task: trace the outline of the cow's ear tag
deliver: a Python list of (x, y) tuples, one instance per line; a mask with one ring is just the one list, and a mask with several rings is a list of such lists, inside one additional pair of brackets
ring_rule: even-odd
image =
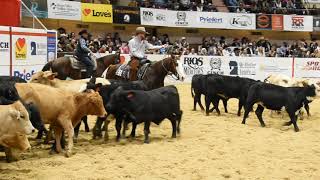
[(127, 98), (130, 99), (134, 97), (134, 94), (131, 92), (130, 91), (127, 95)]

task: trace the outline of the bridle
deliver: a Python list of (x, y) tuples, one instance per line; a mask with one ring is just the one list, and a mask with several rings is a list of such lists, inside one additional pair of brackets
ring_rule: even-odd
[(162, 66), (168, 75), (172, 77), (173, 79), (178, 80), (180, 79), (180, 77), (178, 73), (176, 73), (178, 72), (174, 73), (170, 71), (165, 67), (163, 62), (165, 61), (163, 59), (162, 62)]

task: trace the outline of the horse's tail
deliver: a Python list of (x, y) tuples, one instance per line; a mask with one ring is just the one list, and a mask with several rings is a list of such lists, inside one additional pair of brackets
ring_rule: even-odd
[(47, 63), (42, 69), (42, 71), (50, 71), (52, 67), (52, 62), (54, 61), (51, 61)]

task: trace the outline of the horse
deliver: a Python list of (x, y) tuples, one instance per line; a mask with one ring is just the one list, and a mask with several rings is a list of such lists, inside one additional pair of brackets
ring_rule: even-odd
[[(148, 91), (149, 90), (156, 89), (164, 86), (164, 80), (167, 75), (175, 76), (175, 79), (178, 80), (182, 81), (185, 79), (185, 75), (179, 60), (177, 59), (180, 59), (180, 55), (172, 55), (162, 60), (156, 62), (152, 62), (141, 79), (146, 86)], [(100, 137), (102, 136), (101, 132), (103, 122), (105, 122), (105, 129), (107, 134), (107, 132), (109, 121), (104, 121), (107, 119), (105, 118), (97, 118), (96, 124), (95, 124), (93, 132), (93, 138), (94, 140), (97, 136)], [(103, 77), (109, 79), (124, 80), (128, 81), (125, 79), (116, 75), (116, 72), (120, 65), (112, 65), (103, 73)], [(124, 126), (123, 133), (127, 128), (127, 123), (125, 123)], [(106, 141), (108, 136), (104, 136)]]
[[(159, 88), (164, 86), (164, 80), (167, 75), (174, 76), (175, 76), (176, 80), (180, 80), (183, 81), (185, 77), (184, 71), (181, 68), (180, 63), (181, 62), (177, 60), (181, 57), (177, 55), (170, 55), (170, 56), (162, 60), (156, 62), (152, 62), (151, 64), (147, 69), (141, 80), (142, 80), (149, 90)], [(103, 75), (106, 79), (127, 80), (122, 77), (116, 75), (116, 72), (120, 66), (120, 64), (116, 64), (118, 65), (111, 65), (107, 68), (103, 74)]]
[[(67, 78), (68, 77), (76, 80), (78, 79), (82, 79), (86, 78), (84, 73), (82, 73), (80, 69), (74, 69), (71, 65), (71, 61), (69, 57), (61, 57), (49, 62), (43, 67), (42, 71), (48, 71), (57, 72), (58, 74), (57, 78), (62, 80), (66, 80)], [(112, 54), (104, 56), (96, 59), (97, 64), (97, 68), (93, 75), (96, 77), (101, 77), (102, 73), (111, 65), (114, 64), (118, 64), (120, 61), (120, 55), (121, 54), (117, 53), (116, 54)]]

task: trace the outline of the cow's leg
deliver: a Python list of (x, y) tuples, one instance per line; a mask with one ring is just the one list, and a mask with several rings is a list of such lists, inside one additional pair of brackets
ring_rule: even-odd
[(116, 120), (116, 126), (115, 124), (117, 133), (117, 134), (116, 140), (118, 143), (121, 137), (121, 133), (120, 132), (121, 130), (122, 118), (117, 117)]
[(126, 131), (128, 128), (128, 121), (126, 120), (124, 120), (122, 132), (122, 138), (127, 138), (125, 137)]
[(170, 118), (170, 119), (172, 126), (172, 138), (176, 138), (177, 130), (177, 118), (174, 114), (174, 116)]
[(132, 122), (132, 126), (131, 137), (134, 138), (135, 136), (135, 135), (137, 124), (136, 122)]
[(144, 132), (145, 138), (144, 143), (148, 143), (147, 144), (151, 141), (149, 140), (150, 126), (150, 121), (145, 121), (144, 128)]
[(193, 111), (196, 111), (197, 98), (197, 94), (195, 94), (194, 98), (193, 96), (194, 102), (193, 106), (194, 105), (193, 107)]
[(223, 99), (223, 103), (225, 111), (225, 113), (228, 113), (227, 104), (228, 99)]
[(206, 109), (206, 115), (209, 116), (210, 109), (208, 108), (210, 108), (211, 100), (209, 96), (210, 95), (205, 95), (205, 99)]
[(241, 116), (241, 110), (243, 105), (243, 101), (241, 97), (239, 100), (238, 106), (238, 110), (237, 115), (240, 116)]
[(243, 118), (242, 124), (245, 124), (246, 123), (246, 119), (248, 116), (253, 106), (253, 103), (246, 103), (248, 104), (244, 106), (245, 112)]
[(74, 131), (74, 142), (77, 142), (77, 140), (80, 128), (81, 124), (81, 121), (75, 126)]
[(179, 109), (179, 113), (176, 114), (177, 118), (177, 133), (180, 134), (180, 125), (182, 117), (183, 112), (180, 110)]
[(68, 143), (66, 149), (65, 155), (66, 157), (70, 157), (72, 154), (73, 143), (74, 129), (71, 121), (67, 121), (62, 124), (62, 125), (68, 136)]
[(257, 117), (258, 117), (260, 123), (262, 127), (265, 127), (265, 124), (262, 117), (262, 114), (264, 110), (264, 107), (260, 105), (259, 104), (255, 112)]
[(110, 121), (106, 119), (104, 122), (105, 122), (104, 126), (105, 130), (104, 141), (108, 141), (109, 139), (108, 128), (108, 124), (109, 126)]
[(96, 137), (102, 137), (102, 132), (101, 127), (103, 123), (106, 119), (107, 118), (102, 118), (98, 117), (96, 121), (95, 126), (93, 128), (93, 139), (96, 139)]
[(306, 103), (305, 102), (304, 107), (307, 113), (308, 118), (310, 116), (310, 112), (309, 109), (310, 111), (309, 104), (310, 103)]
[(295, 132), (299, 132), (299, 129), (297, 125), (297, 115), (294, 114), (296, 113), (290, 112), (291, 113), (288, 112), (290, 119), (294, 127)]
[(217, 113), (218, 113), (218, 116), (222, 115), (221, 114), (221, 113), (218, 106), (219, 106), (219, 100), (221, 99), (217, 98), (214, 98), (213, 101), (213, 103)]
[(198, 99), (198, 103), (202, 111), (204, 111), (205, 110), (202, 104), (201, 99), (201, 94), (199, 94)]
[(86, 116), (82, 118), (82, 120), (85, 126), (85, 132), (90, 132), (90, 130), (87, 119), (87, 116)]
[(58, 153), (62, 152), (61, 141), (62, 133), (63, 129), (59, 126), (55, 126), (54, 128), (55, 136), (55, 142), (56, 146), (55, 151)]
[(9, 163), (14, 161), (18, 161), (18, 158), (15, 152), (13, 152), (11, 148), (9, 148), (5, 147), (4, 149), (6, 157), (6, 161)]

